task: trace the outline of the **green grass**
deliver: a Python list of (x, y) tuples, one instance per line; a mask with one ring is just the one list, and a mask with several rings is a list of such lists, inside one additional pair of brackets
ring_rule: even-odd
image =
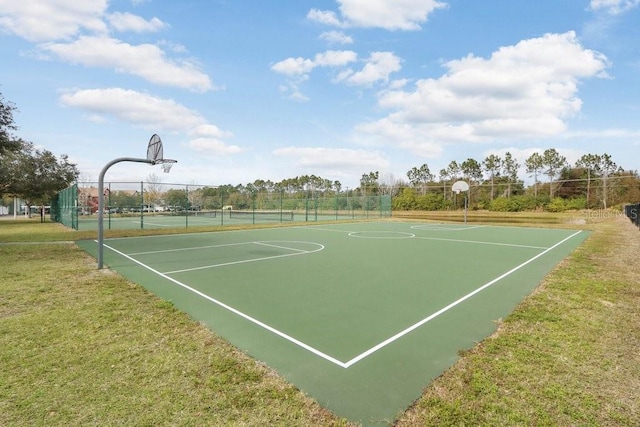
[[(172, 306), (108, 270), (96, 271), (95, 262), (72, 243), (0, 244), (0, 426), (45, 425), (237, 425), (328, 426), (349, 424), (333, 416), (268, 368), (251, 359)], [(501, 323), (497, 333), (463, 354), (452, 368), (425, 388), (424, 396), (402, 415), (396, 425), (640, 425), (640, 270), (637, 266), (640, 249), (640, 232), (622, 217), (590, 218), (584, 226), (593, 231), (589, 240), (545, 278), (541, 286)], [(57, 242), (96, 237), (68, 230), (55, 224), (24, 220), (0, 222), (0, 242)]]
[(622, 217), (592, 225), (594, 232), (587, 242), (551, 272), (540, 287), (505, 320), (495, 334), (464, 355), (457, 364), (433, 383), (418, 402), (403, 417), (397, 426), (420, 425), (616, 425), (625, 426), (640, 425), (640, 309), (639, 232)]

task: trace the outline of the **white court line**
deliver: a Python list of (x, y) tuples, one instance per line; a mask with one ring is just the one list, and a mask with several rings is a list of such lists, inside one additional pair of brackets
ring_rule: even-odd
[(226, 304), (201, 292), (148, 266), (121, 252), (107, 245), (104, 246), (108, 248), (148, 270), (196, 294), (267, 330), (308, 351), (338, 366), (346, 369), (394, 342), (477, 294), (505, 278), (549, 252), (582, 232), (581, 229), (557, 243), (491, 281), (481, 286), (425, 318), (401, 331), (346, 362), (341, 361), (258, 320)]
[(494, 284), (532, 262), (563, 243), (582, 232), (580, 230), (533, 257), (496, 278), (462, 297), (427, 317), (405, 329), (377, 345), (346, 362), (344, 367), (347, 368), (360, 361), (397, 340), (456, 306), (480, 292), (488, 288)]
[(486, 245), (504, 246), (511, 247), (515, 247), (537, 249), (547, 249), (547, 247), (514, 244), (493, 242), (479, 241), (455, 239), (424, 237), (417, 236), (414, 238), (418, 239), (427, 240), (444, 241), (460, 243), (468, 243)]
[(311, 243), (319, 247), (317, 249), (309, 251), (281, 246), (272, 245), (262, 242), (255, 241), (253, 242), (245, 242), (240, 244), (255, 244), (288, 250), (296, 251), (292, 253), (256, 258), (234, 261), (223, 263), (183, 269), (163, 272), (166, 274), (174, 274), (220, 267), (247, 263), (267, 260), (299, 255), (308, 254), (320, 251), (324, 249), (324, 245), (312, 242), (297, 242), (300, 243)]
[(471, 226), (452, 224), (426, 224), (422, 225), (414, 225), (409, 228), (428, 231), (463, 231), (470, 230), (478, 228), (484, 228), (487, 226), (481, 225), (477, 225)]
[(235, 243), (214, 245), (210, 245), (195, 247), (182, 248), (161, 250), (149, 251), (128, 254), (132, 256), (161, 253), (174, 252), (194, 250), (208, 249), (212, 248), (225, 247), (231, 246), (244, 245), (251, 242), (241, 242), (239, 243)]
[[(146, 221), (145, 220), (143, 224), (147, 225), (151, 225), (159, 227), (175, 227), (175, 224), (163, 224), (152, 222)], [(132, 222), (136, 224), (140, 224), (140, 222), (132, 221)]]
[(357, 231), (348, 230), (336, 229), (326, 228), (318, 226), (298, 226), (300, 227), (295, 227), (295, 228), (311, 230), (325, 231), (330, 232), (346, 233), (350, 233), (357, 232)]
[[(270, 247), (287, 250), (295, 251), (303, 253), (310, 253), (310, 251), (308, 251), (300, 249), (287, 247), (278, 245), (270, 244), (263, 242), (259, 241), (255, 241), (251, 243), (253, 243), (259, 245)], [(314, 252), (316, 251), (311, 251)]]
[(337, 365), (346, 368), (344, 363), (288, 335), (230, 306), (195, 289), (154, 269), (147, 265), (142, 263), (118, 250), (107, 245), (103, 245), (106, 247), (139, 265), (144, 268), (170, 281), (227, 310), (275, 334), (311, 352), (316, 355)]
[[(515, 244), (492, 242), (455, 239), (440, 238), (430, 237), (414, 236), (413, 238), (427, 240), (444, 241), (460, 243), (466, 243), (486, 245), (490, 245), (512, 247), (526, 248), (535, 249), (547, 249), (547, 247)], [(350, 235), (354, 233), (367, 233), (362, 231), (355, 231), (341, 230), (317, 227), (298, 227), (300, 228), (323, 231), (332, 232), (338, 232), (348, 234)], [(485, 226), (476, 226), (473, 228), (482, 228)], [(372, 231), (372, 233), (376, 233), (376, 231)], [(405, 233), (403, 232), (395, 232), (398, 233)], [(391, 230), (389, 233), (393, 233)], [(409, 232), (404, 234), (410, 234)]]

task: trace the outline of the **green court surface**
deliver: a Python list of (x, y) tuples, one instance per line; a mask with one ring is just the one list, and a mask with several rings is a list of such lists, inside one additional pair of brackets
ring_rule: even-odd
[[(542, 278), (588, 236), (580, 230), (413, 223), (378, 221), (147, 237), (106, 239), (104, 257), (106, 265), (172, 303), (255, 358), (267, 364), (335, 414), (364, 425), (388, 425), (418, 397), (427, 385), (455, 362), (459, 351), (470, 348), (494, 331), (498, 320), (505, 317), (537, 286)], [(97, 254), (97, 242), (83, 241), (78, 243), (93, 255)]]

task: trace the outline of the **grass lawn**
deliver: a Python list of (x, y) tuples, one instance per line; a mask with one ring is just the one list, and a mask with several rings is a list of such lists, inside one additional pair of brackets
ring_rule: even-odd
[[(23, 220), (0, 222), (0, 266), (0, 426), (140, 425), (345, 426), (350, 424), (332, 415), (269, 369), (248, 357), (169, 304), (110, 271), (95, 269), (96, 262), (70, 241), (94, 236), (67, 230), (57, 224)], [(590, 216), (583, 226), (593, 231), (587, 242), (549, 274), (539, 288), (504, 320), (495, 334), (464, 354), (453, 367), (426, 388), (422, 397), (398, 419), (397, 426), (436, 425), (640, 425), (640, 270), (637, 266), (640, 250), (640, 232), (621, 216)], [(541, 224), (550, 221), (542, 214)]]

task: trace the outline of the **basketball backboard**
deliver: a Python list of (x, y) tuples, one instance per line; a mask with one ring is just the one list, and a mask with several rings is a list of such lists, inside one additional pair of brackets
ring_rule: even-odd
[(154, 165), (163, 159), (163, 147), (161, 139), (157, 134), (153, 134), (148, 144), (147, 153), (147, 160), (150, 160)]
[(456, 181), (452, 186), (452, 191), (454, 191), (457, 195), (461, 192), (465, 192), (469, 190), (469, 186), (467, 182), (465, 181), (459, 180), (461, 181)]

